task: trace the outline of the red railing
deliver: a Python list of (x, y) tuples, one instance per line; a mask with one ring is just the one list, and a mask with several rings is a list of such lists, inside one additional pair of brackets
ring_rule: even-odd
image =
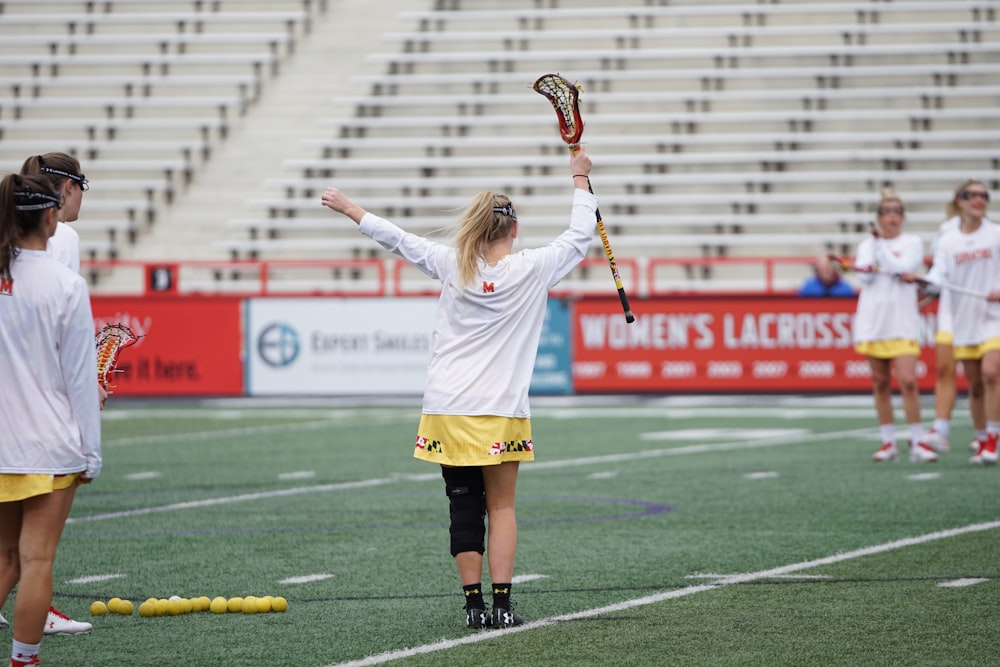
[[(245, 296), (320, 296), (347, 297), (420, 296), (434, 295), (439, 292), (438, 285), (401, 258), (384, 259), (278, 260), (184, 260), (144, 261), (134, 260), (82, 261), (83, 274), (90, 276), (93, 294), (152, 294), (177, 295), (200, 294)], [(712, 258), (708, 257), (656, 258), (618, 258), (618, 266), (626, 291), (637, 297), (708, 293), (789, 294), (811, 274), (812, 257), (764, 257)], [(557, 296), (616, 294), (606, 258), (587, 257), (571, 275), (552, 291)]]

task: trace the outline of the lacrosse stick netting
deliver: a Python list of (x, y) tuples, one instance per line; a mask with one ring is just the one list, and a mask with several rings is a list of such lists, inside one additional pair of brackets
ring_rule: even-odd
[(129, 326), (122, 324), (108, 324), (96, 333), (97, 364), (98, 380), (105, 389), (112, 388), (109, 377), (111, 373), (122, 372), (117, 369), (118, 356), (122, 350), (136, 343), (138, 338)]
[[(532, 88), (547, 98), (556, 112), (561, 136), (573, 154), (577, 153), (584, 128), (584, 124), (579, 109), (579, 88), (559, 74), (546, 74), (536, 80)], [(596, 209), (596, 224), (620, 299), (627, 323), (633, 323), (635, 318), (631, 310), (617, 266), (616, 262), (599, 209)], [(588, 189), (593, 193), (588, 176)]]

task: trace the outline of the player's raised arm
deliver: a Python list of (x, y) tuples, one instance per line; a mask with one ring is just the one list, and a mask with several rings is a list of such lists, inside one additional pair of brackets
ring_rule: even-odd
[(363, 208), (356, 204), (346, 196), (343, 192), (336, 188), (330, 187), (325, 190), (322, 196), (322, 204), (325, 206), (350, 218), (358, 225), (366, 212)]

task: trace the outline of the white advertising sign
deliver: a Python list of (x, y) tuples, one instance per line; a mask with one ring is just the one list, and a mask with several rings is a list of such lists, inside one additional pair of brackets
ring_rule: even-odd
[(411, 395), (422, 393), (429, 356), (430, 343), (437, 298), (419, 298), (337, 299), (314, 298), (298, 299), (264, 298), (248, 300), (246, 306), (246, 386), (249, 395)]

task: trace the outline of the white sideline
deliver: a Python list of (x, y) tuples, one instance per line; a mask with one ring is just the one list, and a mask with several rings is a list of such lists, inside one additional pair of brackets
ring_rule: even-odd
[(349, 662), (335, 663), (325, 667), (366, 667), (468, 644), (478, 643), (516, 632), (523, 632), (553, 625), (562, 622), (583, 619), (688, 596), (697, 593), (714, 590), (723, 586), (745, 583), (757, 580), (783, 576), (793, 572), (921, 544), (974, 532), (978, 532), (1000, 528), (1000, 520), (936, 532), (863, 548), (822, 558), (751, 573), (724, 576), (712, 583), (687, 587), (592, 609), (530, 622), (518, 627), (498, 631), (478, 633), (457, 639), (392, 651)]

